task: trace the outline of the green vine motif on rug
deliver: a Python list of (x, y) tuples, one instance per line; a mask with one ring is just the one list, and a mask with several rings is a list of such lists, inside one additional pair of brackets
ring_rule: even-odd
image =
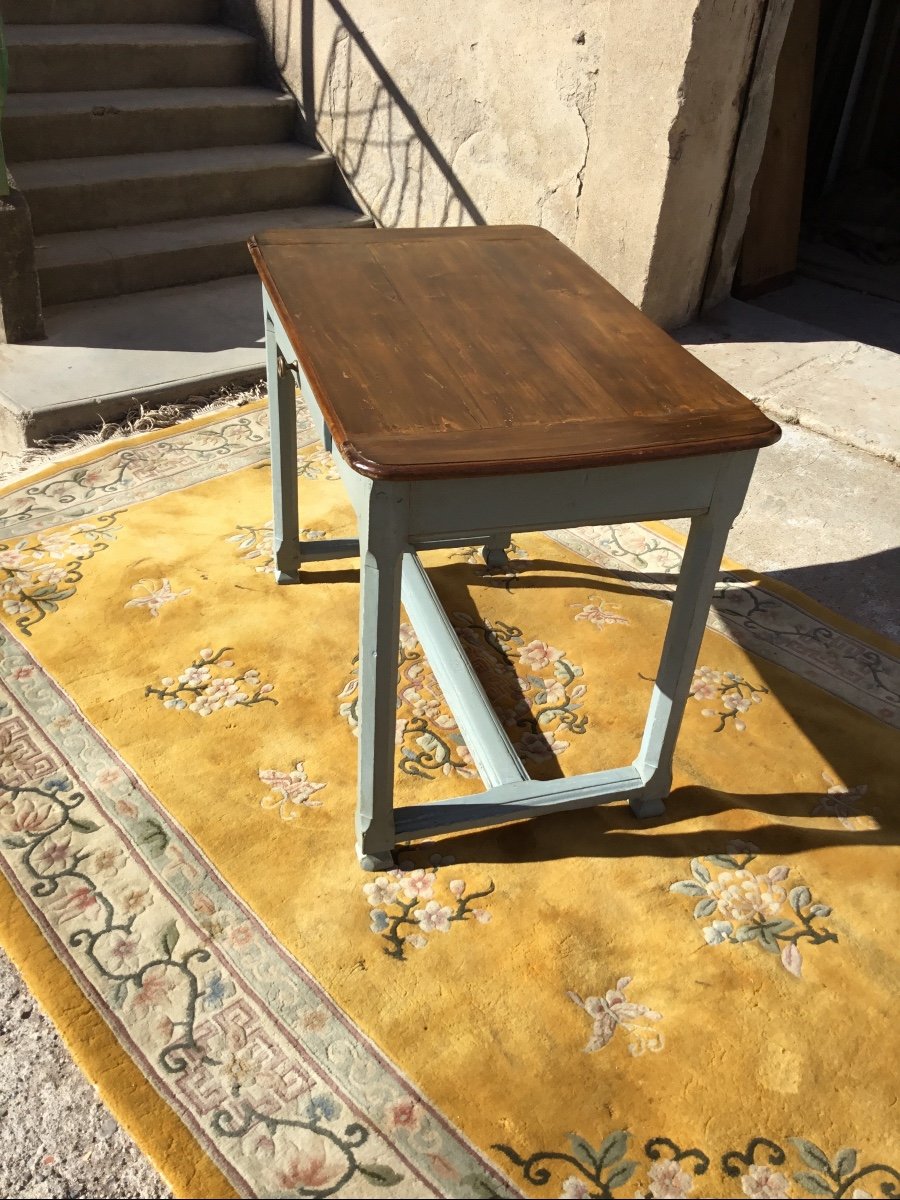
[(60, 604), (76, 594), (78, 585), (83, 579), (83, 565), (101, 551), (108, 549), (120, 528), (115, 522), (120, 513), (107, 513), (88, 523), (83, 523), (46, 535), (30, 544), (27, 540), (0, 543), (0, 597), (4, 611), (15, 618), (16, 627), (26, 636), (31, 636), (32, 628), (50, 614), (58, 611)]
[[(626, 1156), (630, 1135), (625, 1129), (610, 1132), (596, 1148), (585, 1138), (575, 1133), (568, 1134), (571, 1151), (539, 1151), (525, 1157), (508, 1145), (496, 1144), (492, 1147), (503, 1154), (522, 1171), (524, 1179), (532, 1186), (561, 1188), (556, 1194), (569, 1200), (615, 1197), (631, 1181), (642, 1164)], [(693, 1177), (705, 1174), (711, 1164), (708, 1156), (698, 1149), (683, 1149), (668, 1138), (658, 1137), (647, 1140), (642, 1153), (648, 1164), (649, 1191), (629, 1192), (637, 1196), (686, 1196), (692, 1187)], [(560, 1185), (559, 1176), (567, 1172)]]
[(769, 690), (761, 685), (754, 685), (731, 671), (720, 672), (701, 665), (694, 672), (690, 697), (705, 705), (701, 711), (701, 716), (718, 718), (718, 724), (713, 732), (718, 733), (723, 731), (729, 721), (736, 732), (743, 732), (746, 728), (745, 715), (753, 705), (761, 704), (764, 695), (769, 695)]
[(422, 951), (428, 944), (428, 935), (449, 933), (453, 925), (472, 920), (480, 924), (488, 924), (493, 916), (490, 911), (475, 904), (494, 893), (496, 887), (491, 880), (482, 890), (468, 891), (465, 880), (455, 879), (448, 882), (446, 895), (438, 897), (437, 866), (429, 870), (408, 865), (411, 869), (399, 868), (363, 885), (363, 892), (370, 906), (370, 929), (384, 940), (384, 953), (400, 961), (406, 960), (408, 947)]
[[(746, 582), (726, 574), (715, 606), (718, 613), (770, 643), (773, 638), (795, 645), (817, 648), (821, 661), (834, 663), (851, 661), (868, 682), (872, 689), (893, 704), (900, 702), (900, 690), (896, 685), (896, 672), (892, 668), (891, 656), (840, 635), (832, 628), (770, 594), (761, 587), (748, 587)], [(892, 711), (886, 708), (881, 715), (890, 716)]]
[[(518, 754), (524, 759), (539, 762), (553, 758), (568, 749), (570, 735), (583, 735), (587, 729), (588, 716), (580, 711), (587, 688), (582, 682), (583, 669), (569, 660), (563, 651), (537, 638), (527, 642), (521, 629), (501, 621), (482, 621), (460, 612), (452, 613), (455, 630)], [(402, 623), (400, 629), (396, 741), (399, 748), (399, 769), (407, 775), (427, 779), (440, 775), (476, 776), (475, 765), (410, 624)], [(339, 695), (340, 711), (356, 734), (358, 727), (358, 657), (354, 657), (351, 677)]]
[(136, 920), (149, 905), (147, 896), (138, 903), (134, 888), (114, 901), (81, 866), (86, 863), (89, 870), (103, 871), (108, 848), (95, 852), (83, 838), (99, 831), (98, 824), (77, 814), (86, 797), (64, 776), (47, 780), (41, 786), (7, 787), (1, 784), (4, 825), (14, 831), (3, 838), (4, 848), (22, 852), (21, 865), (32, 882), (31, 894), (45, 903), (55, 896), (61, 921), (91, 918), (96, 927), (82, 926), (68, 936), (68, 945), (82, 950), (105, 986), (113, 1009), (122, 1009), (132, 992), (150, 996), (164, 984), (169, 993), (172, 989), (171, 971), (186, 986), (182, 1019), (173, 1023), (173, 1037), (158, 1054), (159, 1064), (170, 1074), (186, 1067), (188, 1051), (199, 1054), (203, 1063), (215, 1061), (204, 1055), (193, 1034), (202, 988), (194, 967), (209, 962), (210, 952), (198, 946), (177, 956), (180, 934), (173, 918), (158, 933), (154, 953), (147, 948), (135, 928)]
[(801, 883), (788, 889), (784, 885), (792, 868), (779, 864), (762, 873), (749, 869), (758, 856), (754, 851), (742, 854), (713, 854), (691, 860), (691, 879), (678, 881), (670, 885), (669, 892), (697, 899), (692, 915), (698, 921), (719, 915), (702, 929), (705, 942), (711, 946), (727, 944), (740, 945), (754, 944), (764, 951), (779, 956), (784, 969), (800, 978), (803, 962), (799, 942), (815, 945), (838, 941), (838, 935), (819, 923), (833, 912), (829, 906), (813, 901), (811, 890)]
[(0, 519), (19, 520), (40, 515), (51, 517), (61, 509), (79, 501), (87, 502), (101, 497), (114, 495), (126, 481), (131, 472), (131, 460), (125, 451), (99, 461), (78, 466), (67, 473), (56, 474), (17, 493), (19, 499), (15, 504), (6, 503), (0, 510)]
[(644, 570), (660, 568), (666, 573), (674, 573), (680, 569), (682, 561), (682, 551), (669, 544), (644, 527), (630, 523), (623, 525), (603, 526), (603, 534), (598, 543), (612, 558), (629, 560)]
[[(850, 1147), (839, 1148), (832, 1159), (816, 1144), (802, 1137), (790, 1137), (785, 1140), (794, 1148), (795, 1162), (787, 1166), (793, 1183), (806, 1197), (831, 1197), (835, 1200), (871, 1200), (877, 1194), (883, 1197), (897, 1196), (900, 1183), (900, 1171), (884, 1163), (874, 1162), (860, 1164), (858, 1151)], [(741, 1179), (744, 1194), (751, 1197), (768, 1198), (790, 1197), (791, 1187), (787, 1175), (778, 1169), (788, 1164), (789, 1153), (779, 1144), (763, 1137), (756, 1137), (749, 1141), (744, 1151), (730, 1151), (722, 1156), (722, 1168), (725, 1176)]]
[[(569, 1134), (570, 1151), (539, 1151), (527, 1157), (505, 1144), (493, 1146), (521, 1170), (526, 1182), (540, 1188), (552, 1185), (565, 1200), (602, 1200), (621, 1195), (639, 1170), (644, 1171), (646, 1181), (627, 1193), (640, 1198), (666, 1197), (681, 1200), (691, 1195), (696, 1178), (707, 1174), (712, 1161), (709, 1155), (698, 1148), (684, 1149), (667, 1137), (650, 1138), (635, 1158), (626, 1157), (631, 1136), (625, 1129), (611, 1132), (597, 1147), (576, 1133)], [(749, 1141), (744, 1151), (729, 1150), (720, 1157), (724, 1176), (740, 1181), (740, 1191), (733, 1194), (758, 1200), (788, 1200), (795, 1185), (802, 1196), (831, 1197), (835, 1200), (869, 1200), (876, 1194), (868, 1189), (878, 1185), (881, 1197), (896, 1196), (900, 1173), (891, 1166), (875, 1162), (860, 1166), (858, 1152), (850, 1147), (838, 1150), (832, 1161), (817, 1145), (799, 1136), (785, 1139), (794, 1149), (794, 1161), (787, 1168), (791, 1176), (778, 1169), (788, 1163), (789, 1154), (778, 1143), (760, 1136)]]
[[(200, 1012), (213, 1013), (236, 994), (234, 984), (218, 969), (202, 971), (213, 959), (209, 950), (197, 944), (188, 949), (175, 917), (156, 928), (136, 924), (153, 900), (136, 903), (134, 887), (119, 894), (97, 884), (126, 854), (105, 840), (93, 847), (92, 836), (105, 834), (99, 825), (78, 812), (86, 797), (65, 777), (47, 779), (41, 786), (9, 787), (0, 783), (0, 824), (5, 832), (3, 848), (21, 855), (20, 866), (30, 883), (30, 893), (64, 922), (78, 924), (67, 940), (70, 947), (83, 953), (110, 1006), (117, 1012), (142, 1005), (149, 1015), (160, 1004), (171, 1013), (153, 1025), (163, 1043), (155, 1058), (166, 1074), (177, 1075), (198, 1066), (223, 1069), (230, 1078), (231, 1103), (221, 1105), (209, 1116), (213, 1132), (224, 1138), (241, 1138), (258, 1126), (270, 1139), (279, 1131), (299, 1130), (313, 1136), (313, 1147), (306, 1146), (302, 1154), (289, 1138), (279, 1182), (291, 1195), (326, 1198), (337, 1194), (357, 1175), (376, 1188), (389, 1188), (404, 1180), (391, 1166), (359, 1161), (356, 1152), (370, 1139), (370, 1130), (355, 1122), (339, 1133), (326, 1126), (340, 1116), (341, 1104), (328, 1094), (309, 1097), (304, 1115), (295, 1118), (264, 1113), (247, 1097), (241, 1077), (243, 1066), (226, 1036), (221, 1054), (198, 1036)], [(149, 821), (144, 841), (151, 856), (164, 852)], [(340, 1154), (343, 1164), (338, 1171), (334, 1151)], [(253, 1047), (244, 1048), (249, 1061), (253, 1061)], [(256, 1153), (266, 1152), (257, 1142)]]
[(274, 1138), (281, 1132), (296, 1130), (311, 1134), (334, 1149), (343, 1161), (343, 1167), (336, 1179), (326, 1156), (326, 1148), (323, 1143), (316, 1151), (302, 1155), (295, 1153), (277, 1173), (279, 1184), (290, 1194), (324, 1199), (336, 1195), (354, 1178), (361, 1176), (370, 1186), (388, 1188), (402, 1182), (404, 1177), (389, 1166), (372, 1162), (361, 1163), (355, 1153), (369, 1141), (369, 1131), (361, 1124), (352, 1121), (339, 1134), (322, 1123), (335, 1120), (340, 1116), (341, 1106), (332, 1096), (315, 1097), (307, 1106), (304, 1119), (278, 1118), (262, 1112), (250, 1103), (242, 1102), (240, 1120), (227, 1110), (216, 1112), (211, 1119), (214, 1132), (225, 1138), (243, 1139), (254, 1130), (266, 1131), (256, 1144), (257, 1150), (275, 1152)]
[[(6, 501), (0, 500), (0, 517), (20, 522), (43, 515), (51, 517), (65, 508), (113, 496), (136, 482), (154, 475), (164, 475), (168, 466), (175, 464), (198, 463), (229, 457), (242, 447), (268, 444), (268, 439), (256, 414), (250, 414), (137, 445), (124, 445), (88, 463), (55, 473), (51, 477), (14, 492)], [(304, 427), (308, 436), (309, 422), (298, 422), (298, 435)]]
[(235, 667), (234, 660), (222, 658), (233, 647), (223, 647), (217, 651), (207, 648), (201, 650), (197, 658), (176, 677), (162, 677), (159, 686), (146, 685), (145, 697), (155, 696), (165, 707), (177, 711), (188, 710), (205, 717), (223, 709), (250, 706), (264, 702), (279, 703), (269, 694), (275, 689), (273, 684), (262, 681), (258, 670), (250, 668), (239, 674), (227, 675), (223, 673)]

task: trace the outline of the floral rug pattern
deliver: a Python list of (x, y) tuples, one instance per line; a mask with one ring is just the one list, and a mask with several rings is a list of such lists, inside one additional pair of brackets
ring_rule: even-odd
[(437, 882), (437, 869), (448, 864), (439, 856), (434, 856), (431, 870), (416, 867), (410, 862), (390, 873), (363, 885), (363, 892), (370, 906), (370, 929), (385, 941), (384, 953), (400, 961), (405, 961), (407, 948), (422, 950), (428, 945), (429, 935), (449, 933), (454, 924), (471, 920), (484, 925), (492, 920), (491, 910), (476, 903), (486, 900), (495, 890), (493, 881), (479, 889), (469, 889), (464, 879), (457, 878), (447, 881), (445, 893)]
[[(580, 712), (588, 686), (582, 682), (583, 668), (569, 661), (562, 650), (535, 637), (526, 643), (524, 631), (502, 622), (484, 623), (463, 612), (451, 613), (454, 630), (480, 677), (512, 743), (524, 761), (541, 761), (556, 757), (569, 747), (569, 737), (585, 733), (588, 719)], [(411, 626), (404, 621), (400, 630), (398, 709), (396, 734), (401, 772), (424, 779), (439, 774), (469, 778), (478, 775), (470, 753)], [(341, 714), (358, 733), (357, 705), (358, 677), (356, 665), (339, 696)]]
[(119, 530), (114, 512), (100, 516), (92, 522), (84, 522), (45, 536), (38, 541), (26, 538), (13, 542), (0, 543), (0, 595), (4, 612), (14, 617), (16, 626), (23, 635), (31, 636), (32, 628), (50, 614), (58, 611), (60, 604), (73, 597), (84, 577), (83, 567), (98, 553), (108, 548)]
[(714, 919), (701, 930), (708, 946), (753, 944), (762, 950), (779, 956), (785, 969), (800, 978), (803, 960), (799, 945), (801, 941), (815, 947), (838, 940), (837, 934), (821, 924), (833, 911), (828, 905), (813, 901), (810, 889), (803, 884), (790, 885), (790, 866), (777, 865), (762, 873), (748, 869), (758, 856), (754, 853), (709, 855), (691, 861), (692, 879), (674, 882), (670, 888), (671, 892), (697, 899), (692, 916), (697, 920)]
[[(586, 1200), (591, 1197), (635, 1196), (641, 1198), (680, 1200), (703, 1192), (695, 1186), (710, 1169), (713, 1157), (699, 1148), (683, 1148), (667, 1137), (653, 1137), (641, 1147), (631, 1147), (629, 1132), (620, 1130), (609, 1133), (597, 1147), (578, 1134), (569, 1134), (569, 1151), (538, 1151), (526, 1158), (507, 1145), (496, 1146), (520, 1170), (525, 1180), (540, 1189), (549, 1187), (566, 1200)], [(819, 1146), (799, 1136), (786, 1139), (784, 1145), (764, 1137), (753, 1137), (743, 1150), (729, 1149), (718, 1156), (722, 1174), (740, 1185), (740, 1194), (755, 1200), (786, 1200), (792, 1196), (848, 1198), (863, 1200), (896, 1194), (900, 1172), (881, 1162), (861, 1160), (855, 1148), (839, 1148), (831, 1159)]]
[[(57, 468), (0, 496), (0, 518), (11, 532), (0, 546), (0, 581), (7, 632), (0, 633), (0, 866), (10, 888), (128, 1053), (240, 1196), (833, 1196), (891, 1196), (900, 1186), (894, 1148), (867, 1138), (864, 1120), (834, 1145), (822, 1136), (821, 1089), (792, 1082), (799, 1068), (785, 1045), (772, 1093), (790, 1095), (777, 1122), (739, 1111), (740, 1137), (715, 1133), (689, 1141), (676, 1134), (678, 1115), (648, 1130), (628, 1096), (649, 1097), (699, 1028), (713, 992), (731, 997), (735, 1019), (745, 1021), (747, 996), (768, 1013), (802, 1013), (837, 980), (852, 979), (874, 936), (862, 879), (848, 885), (793, 852), (808, 828), (827, 846), (866, 847), (883, 835), (884, 791), (874, 774), (817, 768), (791, 783), (806, 807), (773, 820), (777, 849), (747, 821), (746, 836), (710, 838), (676, 854), (661, 835), (659, 857), (610, 901), (593, 825), (576, 826), (557, 858), (590, 862), (578, 895), (538, 893), (545, 864), (538, 834), (506, 856), (503, 836), (462, 860), (440, 843), (414, 847), (394, 871), (354, 879), (320, 921), (333, 924), (337, 969), (327, 985), (248, 908), (193, 837), (42, 665), (99, 571), (128, 540), (131, 508), (266, 461), (267, 435), (263, 409), (248, 409), (145, 441), (100, 449), (88, 463)], [(197, 572), (142, 566), (140, 555), (121, 581), (117, 613), (166, 647), (129, 699), (135, 714), (197, 747), (236, 747), (232, 807), (250, 830), (253, 817), (302, 873), (317, 841), (344, 820), (348, 788), (306, 726), (273, 752), (263, 748), (268, 725), (284, 713), (297, 681), (249, 637), (203, 625), (172, 650), (166, 638), (208, 582)], [(516, 544), (511, 566), (485, 565), (474, 547), (455, 558), (501, 602), (531, 602), (534, 623), (452, 609), (451, 618), (522, 759), (546, 767), (575, 760), (601, 723), (605, 656), (622, 655), (632, 618), (592, 584), (559, 595), (564, 619), (548, 632), (527, 586), (534, 563)], [(756, 662), (788, 671), (885, 727), (900, 725), (900, 660), (850, 632), (830, 628), (789, 597), (725, 571), (708, 627), (724, 638), (694, 674), (688, 716), (715, 767), (754, 746), (779, 700)], [(540, 1055), (538, 1086), (597, 1098), (595, 1121), (559, 1111), (537, 1135), (520, 1136), (500, 1101), (485, 1105), (473, 1081), (455, 1079), (452, 1117), (413, 1073), (398, 1067), (332, 994), (339, 974), (358, 977), (386, 1018), (411, 995), (428, 997), (419, 1035), (437, 1062), (492, 1013), (501, 1035), (483, 1051), (488, 1082), (525, 1080)], [(396, 741), (400, 779), (418, 792), (474, 781), (472, 761), (410, 625), (401, 629)], [(599, 572), (624, 571), (633, 590), (669, 595), (682, 553), (679, 541), (651, 528), (631, 525), (557, 532), (554, 541)], [(211, 540), (227, 547), (240, 596), (266, 588), (270, 526), (259, 510), (224, 516)], [(326, 697), (341, 759), (355, 761), (356, 671), (332, 677)], [(619, 945), (645, 924), (648, 936), (665, 923), (675, 975), (664, 980)], [(526, 1044), (534, 1014), (497, 983), (509, 954), (522, 982), (553, 975), (538, 1007), (543, 1045)], [(334, 478), (330, 461), (300, 422), (301, 473), (318, 487)], [(624, 842), (660, 834), (656, 825), (645, 833), (614, 829)], [(578, 911), (587, 924), (573, 933), (564, 916)], [(605, 1071), (617, 1072), (622, 1088), (604, 1090)], [(627, 727), (635, 718), (612, 703), (613, 717)], [(715, 803), (715, 778), (697, 773)], [(476, 1117), (491, 1136), (469, 1136)], [(627, 680), (646, 678), (633, 662)]]

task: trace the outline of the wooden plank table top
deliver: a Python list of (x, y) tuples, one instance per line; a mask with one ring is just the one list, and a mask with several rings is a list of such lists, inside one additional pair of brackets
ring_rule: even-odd
[(378, 480), (427, 480), (597, 467), (759, 448), (776, 442), (781, 432), (756, 406), (670, 338), (582, 260), (546, 231), (528, 225), (443, 229), (380, 230), (367, 228), (273, 231), (252, 238), (250, 251), (342, 456), (359, 473)]

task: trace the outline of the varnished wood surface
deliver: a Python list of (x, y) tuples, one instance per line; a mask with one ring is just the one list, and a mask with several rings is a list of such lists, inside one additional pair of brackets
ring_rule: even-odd
[(749, 401), (659, 329), (586, 264), (545, 230), (524, 226), (404, 230), (361, 229), (272, 231), (253, 237), (249, 248), (342, 455), (360, 473), (380, 479), (419, 480), (590, 467), (756, 448), (776, 442), (781, 430)]

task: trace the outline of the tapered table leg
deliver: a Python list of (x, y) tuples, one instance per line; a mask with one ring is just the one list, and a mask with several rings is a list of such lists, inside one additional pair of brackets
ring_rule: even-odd
[(729, 473), (718, 478), (709, 512), (693, 518), (667, 630), (640, 751), (634, 763), (646, 785), (643, 794), (629, 802), (635, 816), (645, 818), (660, 816), (665, 810), (663, 800), (672, 788), (672, 760), (729, 531), (742, 506), (756, 457), (756, 451), (731, 456)]
[(364, 870), (390, 869), (395, 841), (393, 790), (396, 744), (398, 652), (402, 559), (406, 545), (406, 488), (374, 484), (369, 494), (368, 502), (360, 516), (360, 542), (361, 576), (358, 727), (359, 736), (358, 797), (356, 823), (358, 857)]
[(297, 431), (295, 381), (290, 369), (279, 370), (279, 350), (273, 325), (267, 315), (265, 324), (268, 402), (269, 406), (273, 496), (273, 544), (276, 580), (280, 583), (297, 582), (300, 559), (297, 469)]
[(486, 566), (491, 570), (504, 570), (509, 567), (508, 550), (511, 544), (511, 535), (505, 531), (490, 536), (484, 543), (482, 549), (482, 556)]

